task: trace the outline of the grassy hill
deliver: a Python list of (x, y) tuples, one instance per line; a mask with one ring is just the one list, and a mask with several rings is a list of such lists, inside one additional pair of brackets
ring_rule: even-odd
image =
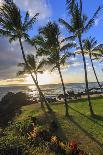
[[(20, 151), (20, 148), (24, 147), (25, 152), (28, 154), (33, 155), (31, 154), (37, 155), (41, 154), (45, 155), (46, 154), (50, 155), (48, 154), (54, 155), (53, 151), (49, 152), (48, 149), (47, 145), (43, 143), (39, 145), (39, 143), (34, 147), (28, 139), (28, 143), (27, 141), (27, 134), (30, 127), (31, 122), (31, 118), (35, 117), (39, 119), (39, 124), (38, 126), (39, 130), (43, 129), (48, 128), (48, 124), (53, 120), (57, 120), (56, 121), (59, 127), (57, 131), (54, 132), (54, 136), (55, 135), (61, 138), (64, 143), (68, 143), (71, 139), (77, 141), (79, 148), (84, 150), (85, 151), (94, 153), (94, 155), (103, 155), (103, 120), (101, 119), (91, 118), (90, 115), (88, 105), (86, 100), (82, 98), (82, 100), (75, 101), (71, 101), (69, 105), (70, 105), (69, 110), (70, 117), (65, 119), (64, 114), (64, 104), (62, 103), (57, 103), (51, 104), (51, 106), (54, 112), (55, 113), (51, 114), (42, 111), (39, 104), (35, 104), (24, 106), (21, 109), (21, 114), (17, 115), (14, 121), (14, 123), (10, 124), (10, 126), (5, 129), (0, 139), (0, 149), (4, 147), (6, 149), (10, 147), (14, 149), (17, 145)], [(94, 110), (97, 115), (103, 116), (103, 98), (94, 98), (93, 100), (92, 98), (93, 108)]]

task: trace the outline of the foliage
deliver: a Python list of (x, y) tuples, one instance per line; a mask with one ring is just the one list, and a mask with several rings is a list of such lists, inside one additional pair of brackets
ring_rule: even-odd
[[(44, 60), (39, 61), (39, 59), (33, 55), (31, 54), (32, 55), (27, 55), (27, 59), (26, 57), (27, 61), (27, 62), (29, 66), (29, 67), (35, 78), (37, 83), (38, 83), (38, 73), (42, 74), (43, 73), (44, 61)], [(20, 63), (19, 62), (18, 67), (22, 67), (23, 69), (17, 73), (17, 76), (21, 76), (26, 74), (30, 74), (29, 70), (28, 69), (28, 65), (27, 67), (26, 63)]]
[(58, 25), (54, 22), (49, 22), (47, 25), (39, 29), (39, 33), (40, 35), (35, 38), (34, 39), (36, 44), (39, 46), (37, 54), (39, 56), (43, 56), (41, 55), (47, 56), (47, 59), (45, 59), (45, 64), (52, 66), (52, 71), (56, 68), (61, 65), (65, 65), (66, 61), (69, 57), (74, 56), (74, 54), (69, 52), (69, 49), (75, 46), (76, 45), (72, 42), (70, 41), (67, 45), (64, 41), (64, 39), (60, 40), (61, 36), (61, 33)]
[[(40, 117), (40, 113), (38, 112), (39, 114), (37, 118), (36, 116), (36, 122), (32, 120), (34, 120), (30, 115), (28, 112), (28, 118), (27, 118), (23, 120), (22, 119), (9, 124), (9, 126), (0, 132), (1, 137), (0, 140), (0, 151), (6, 154), (8, 152), (16, 154), (18, 150), (20, 155), (25, 154), (32, 154), (41, 153), (41, 154), (45, 152), (48, 154), (58, 154), (59, 151), (59, 154), (71, 154), (71, 152), (75, 150), (76, 151), (82, 152), (83, 148), (83, 147), (79, 149), (78, 145), (81, 141), (80, 147), (82, 144), (82, 142), (87, 144), (84, 145), (84, 151), (85, 149), (85, 145), (89, 145), (89, 150), (87, 151), (92, 151), (92, 153), (95, 149), (92, 150), (90, 146), (90, 142), (89, 142), (86, 137), (85, 142), (83, 141), (84, 137), (82, 132), (78, 129), (70, 122), (65, 118), (63, 116), (64, 111), (63, 113), (64, 108), (63, 104), (59, 104), (55, 105), (54, 104), (52, 105), (54, 110), (58, 115), (58, 120), (67, 136), (67, 140), (65, 140), (65, 137), (62, 138), (62, 133), (58, 134), (60, 129), (57, 122), (56, 123), (54, 119), (52, 122), (50, 117), (49, 123), (48, 121), (46, 126), (46, 124), (42, 117)], [(80, 101), (78, 100), (76, 105), (74, 100), (74, 104), (72, 103), (70, 110), (70, 112), (77, 123), (78, 123), (99, 140), (101, 141), (102, 134), (101, 136), (99, 136), (102, 128), (98, 123), (102, 125), (102, 121), (91, 120), (89, 115), (88, 114), (88, 107), (86, 103), (86, 100), (82, 101), (83, 100)], [(97, 114), (102, 114), (102, 103), (102, 97), (101, 99), (93, 100), (95, 103), (93, 108), (97, 110)], [(31, 106), (33, 107), (31, 108), (37, 110), (35, 105), (29, 105), (24, 107), (27, 108), (28, 111)], [(56, 130), (51, 130), (52, 126), (51, 124), (56, 124)], [(85, 114), (81, 115), (77, 112), (75, 112), (79, 110), (81, 113)], [(18, 117), (22, 118), (22, 114)], [(84, 115), (88, 116), (84, 118)], [(79, 139), (78, 140), (77, 133), (79, 137)], [(70, 140), (70, 139), (75, 139), (71, 141)], [(34, 117), (33, 113), (32, 116)], [(22, 113), (24, 113), (23, 110)], [(86, 121), (86, 126), (85, 124)]]
[(17, 7), (15, 3), (10, 4), (6, 3), (2, 3), (4, 4), (0, 7), (0, 35), (3, 36), (9, 37), (9, 41), (11, 42), (17, 40), (20, 36), (20, 38), (24, 38), (26, 39), (30, 36), (27, 33), (32, 27), (35, 22), (38, 15), (39, 15), (38, 13), (34, 16), (31, 18), (30, 18), (28, 10), (26, 13), (24, 18), (24, 22), (22, 18), (20, 9)]
[(94, 12), (93, 16), (89, 19), (83, 12), (83, 7), (82, 0), (79, 0), (79, 2), (74, 0), (67, 0), (66, 7), (67, 5), (67, 12), (71, 18), (70, 19), (70, 24), (64, 20), (63, 19), (59, 19), (59, 22), (65, 26), (69, 33), (72, 33), (74, 37), (78, 37), (76, 36), (81, 35), (86, 32), (94, 25), (95, 21), (95, 20), (100, 12), (100, 10), (103, 8), (99, 6), (95, 12)]
[[(95, 38), (90, 37), (88, 38), (83, 40), (83, 44), (84, 54), (89, 55), (91, 55), (89, 56), (93, 59), (96, 59), (101, 57), (102, 59), (102, 53), (103, 49), (100, 43), (99, 45), (97, 41)], [(76, 48), (78, 49), (76, 53), (77, 54), (82, 54), (81, 49), (80, 51), (80, 47)]]
[(13, 120), (14, 119), (16, 115), (20, 113), (20, 108), (24, 105), (25, 105), (29, 104), (29, 100), (27, 99), (29, 99), (28, 95), (24, 94), (26, 93), (19, 92), (15, 94), (11, 92), (10, 92), (6, 94), (2, 99), (0, 103), (0, 115), (1, 119), (0, 120), (0, 124), (4, 126), (8, 124), (8, 122)]
[(92, 117), (94, 114), (94, 113), (92, 105), (90, 98), (89, 91), (88, 81), (88, 77), (86, 61), (85, 57), (84, 52), (82, 41), (83, 34), (87, 32), (94, 24), (99, 12), (100, 12), (101, 8), (100, 5), (94, 13), (92, 17), (89, 20), (88, 17), (84, 14), (83, 9), (83, 7), (82, 0), (77, 1), (75, 0), (67, 0), (67, 4), (66, 2), (67, 8), (67, 12), (70, 16), (70, 23), (65, 21), (66, 20), (60, 19), (59, 18), (59, 22), (63, 25), (64, 25), (70, 35), (71, 33), (74, 38), (75, 38), (75, 42), (77, 38), (78, 40), (78, 41), (80, 48), (82, 52), (82, 55), (84, 67), (85, 78), (86, 90), (88, 101), (90, 110)]

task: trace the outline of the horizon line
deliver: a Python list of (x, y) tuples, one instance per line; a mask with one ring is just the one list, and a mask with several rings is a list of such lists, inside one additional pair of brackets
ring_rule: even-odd
[[(0, 85), (0, 87), (13, 86), (23, 86), (34, 85), (36, 84), (7, 84), (5, 85)], [(65, 82), (67, 83), (63, 83), (66, 84), (85, 84), (85, 82)], [(61, 83), (53, 83), (49, 84), (41, 84), (38, 86), (51, 85), (61, 85)], [(87, 82), (90, 83), (98, 83), (93, 81), (91, 82)], [(103, 81), (99, 82), (102, 83)]]

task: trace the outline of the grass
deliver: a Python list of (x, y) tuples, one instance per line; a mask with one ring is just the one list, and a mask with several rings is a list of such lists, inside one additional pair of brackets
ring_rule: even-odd
[[(71, 101), (69, 105), (70, 105), (69, 110), (70, 118), (68, 119), (64, 117), (65, 108), (63, 103), (53, 104), (51, 105), (56, 115), (56, 117), (60, 125), (61, 130), (57, 134), (62, 137), (63, 140), (66, 141), (73, 140), (73, 139), (77, 141), (79, 145), (80, 148), (86, 151), (92, 151), (95, 153), (93, 154), (100, 155), (101, 153), (101, 147), (103, 147), (103, 121), (91, 118), (89, 111), (88, 104), (86, 100), (84, 99), (76, 101)], [(40, 108), (40, 105), (28, 105), (30, 106), (26, 106), (22, 107), (22, 111), (21, 115), (17, 118), (18, 120), (25, 119), (31, 116), (38, 116), (43, 114), (43, 113)], [(96, 114), (99, 115), (103, 116), (103, 98), (95, 98), (93, 99), (92, 100), (93, 108)], [(61, 132), (62, 130), (62, 134)]]
[[(70, 117), (68, 118), (64, 117), (65, 109), (64, 104), (62, 103), (55, 103), (50, 105), (55, 113), (55, 118), (58, 122), (60, 128), (59, 129), (57, 133), (54, 133), (58, 136), (64, 141), (68, 142), (71, 140), (75, 140), (78, 142), (79, 148), (84, 150), (85, 151), (94, 153), (94, 155), (103, 155), (103, 121), (92, 118), (91, 117), (89, 111), (88, 104), (85, 98), (81, 100), (75, 101), (70, 101), (69, 106), (69, 111)], [(39, 104), (35, 104), (24, 106), (23, 106), (21, 110), (21, 114), (16, 117), (15, 122), (22, 122), (29, 119), (30, 117), (34, 116), (41, 117), (46, 120), (50, 121), (52, 118), (52, 116), (50, 114), (44, 115), (44, 113), (41, 109)], [(103, 97), (99, 98), (93, 98), (92, 100), (93, 108), (96, 114), (102, 116), (103, 116)], [(44, 127), (45, 125), (45, 120), (44, 122)], [(52, 152), (51, 155), (53, 155)]]
[[(64, 118), (64, 108), (63, 104), (59, 105), (59, 103), (57, 106), (53, 105), (53, 109), (54, 109), (56, 113), (58, 113), (60, 124), (61, 122), (61, 127), (63, 128), (64, 132), (66, 135), (67, 139), (76, 139), (80, 145), (81, 148), (83, 149), (83, 148), (87, 150), (91, 150), (95, 152), (95, 154), (99, 154), (99, 148), (103, 147), (103, 121), (99, 120), (98, 120), (91, 118), (89, 111), (88, 104), (84, 99), (83, 101), (79, 101), (74, 104), (73, 101), (70, 105), (69, 113), (70, 113), (71, 118), (69, 119)], [(96, 114), (99, 115), (103, 116), (103, 99), (94, 99), (93, 101), (92, 99), (93, 107), (93, 108)], [(103, 152), (102, 153), (103, 155)]]

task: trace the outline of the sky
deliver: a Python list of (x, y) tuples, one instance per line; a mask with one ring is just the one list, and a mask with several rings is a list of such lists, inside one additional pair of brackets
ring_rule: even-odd
[[(65, 0), (14, 0), (14, 1), (22, 11), (22, 16), (24, 16), (26, 10), (30, 11), (31, 18), (34, 14), (39, 13), (39, 15), (38, 20), (34, 26), (32, 31), (29, 32), (29, 35), (32, 37), (38, 34), (38, 30), (41, 26), (45, 25), (48, 21), (52, 20), (58, 22), (58, 19), (61, 18), (68, 20), (69, 18), (66, 12)], [(10, 44), (7, 38), (1, 37), (0, 40), (0, 85), (4, 85), (13, 84), (13, 85), (18, 84), (25, 84), (32, 83), (32, 79), (28, 76), (22, 77), (18, 77), (16, 76), (17, 72), (22, 68), (17, 67), (18, 62), (23, 62), (22, 56), (18, 41), (14, 42)], [(62, 72), (65, 84), (66, 83), (84, 82), (84, 74), (82, 58), (78, 56), (74, 58), (70, 58), (69, 62), (71, 62), (67, 66), (67, 67), (62, 68)], [(85, 33), (85, 37), (90, 37), (88, 36), (96, 37), (98, 43), (103, 43), (103, 13), (95, 20), (95, 24), (93, 28), (86, 34)], [(59, 75), (57, 71), (52, 72), (51, 74), (49, 70), (46, 70), (42, 75), (38, 74), (39, 83), (42, 84), (60, 83), (60, 80)], [(83, 0), (83, 8), (85, 13), (90, 17), (91, 17), (93, 13), (99, 5), (103, 5), (103, 0)], [(94, 61), (94, 65), (95, 67), (100, 81), (103, 81), (103, 71), (102, 73), (103, 64), (98, 62)], [(94, 82), (95, 78), (91, 67), (90, 61), (88, 57), (86, 57), (88, 73), (88, 78), (90, 82)], [(29, 45), (25, 42), (23, 42), (24, 49), (26, 54), (30, 53), (34, 53), (35, 55), (35, 49)], [(61, 33), (62, 31), (63, 36), (68, 35), (64, 27), (60, 25)], [(2, 0), (0, 0), (0, 5), (2, 2)], [(71, 64), (72, 61), (72, 65), (69, 65)]]

